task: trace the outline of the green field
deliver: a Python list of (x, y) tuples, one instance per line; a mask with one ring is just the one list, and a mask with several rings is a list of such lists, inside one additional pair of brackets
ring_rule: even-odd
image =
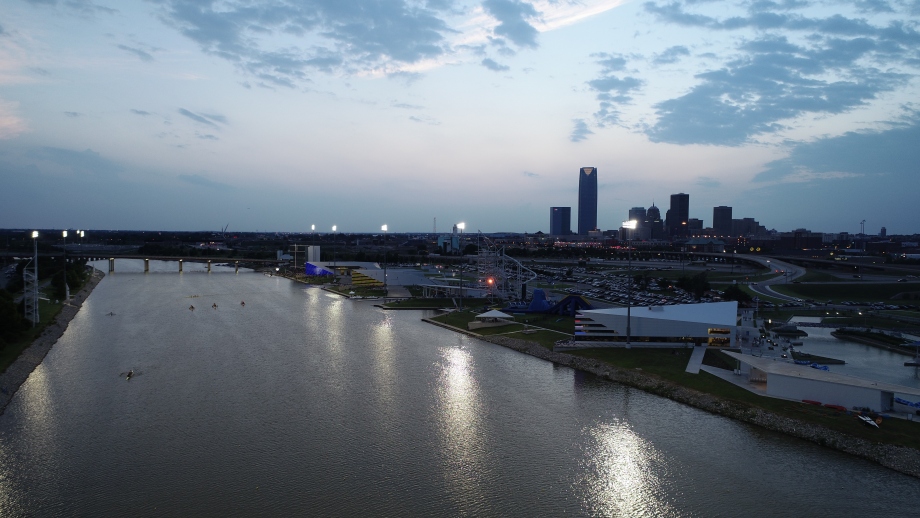
[(7, 344), (0, 352), (0, 372), (4, 372), (11, 363), (34, 341), (55, 318), (63, 307), (62, 303), (49, 301), (39, 299), (39, 313), (40, 321), (39, 325), (23, 333), (23, 335), (19, 340)]
[(844, 284), (779, 284), (770, 286), (776, 291), (783, 294), (795, 297), (820, 301), (832, 300), (837, 302), (844, 301), (873, 302), (888, 302), (899, 300), (909, 303), (909, 301), (920, 301), (920, 286), (900, 283), (867, 283), (857, 282)]

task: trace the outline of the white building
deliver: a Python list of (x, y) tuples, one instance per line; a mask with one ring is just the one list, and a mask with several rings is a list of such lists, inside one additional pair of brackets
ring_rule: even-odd
[(812, 402), (843, 407), (847, 409), (866, 408), (879, 413), (893, 410), (908, 411), (912, 409), (895, 407), (895, 397), (913, 401), (920, 401), (920, 389), (878, 381), (868, 380), (842, 374), (820, 370), (784, 361), (757, 357), (730, 352), (725, 353), (739, 361), (740, 375), (746, 378), (752, 383), (762, 384), (764, 393), (769, 396), (791, 400)]
[[(679, 347), (696, 345), (734, 347), (738, 338), (737, 301), (698, 304), (632, 307), (629, 313), (629, 342), (632, 347)], [(627, 308), (610, 308), (594, 310), (583, 310), (577, 314), (575, 322), (574, 345), (580, 347), (621, 347), (627, 344)]]

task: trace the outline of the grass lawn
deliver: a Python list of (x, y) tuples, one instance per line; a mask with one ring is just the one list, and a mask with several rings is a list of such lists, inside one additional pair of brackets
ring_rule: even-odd
[(853, 281), (852, 277), (847, 278), (842, 275), (839, 277), (828, 273), (812, 270), (808, 270), (804, 275), (795, 279), (801, 283), (815, 283), (838, 282), (842, 282)]
[(40, 321), (39, 325), (25, 332), (21, 338), (17, 341), (9, 343), (0, 353), (0, 372), (5, 371), (10, 364), (17, 359), (23, 350), (24, 350), (39, 336), (46, 326), (50, 324), (58, 314), (62, 308), (64, 304), (43, 300), (39, 300), (39, 311)]
[[(626, 369), (640, 369), (645, 373), (650, 373), (683, 386), (713, 395), (725, 400), (753, 408), (760, 408), (774, 413), (814, 424), (871, 441), (905, 446), (920, 449), (920, 429), (916, 423), (895, 419), (886, 419), (879, 430), (871, 429), (862, 424), (854, 417), (832, 410), (802, 403), (760, 396), (704, 372), (697, 374), (686, 374), (685, 370), (692, 349), (635, 349), (592, 349), (575, 351), (570, 354), (596, 359)], [(726, 356), (727, 362), (735, 362)]]

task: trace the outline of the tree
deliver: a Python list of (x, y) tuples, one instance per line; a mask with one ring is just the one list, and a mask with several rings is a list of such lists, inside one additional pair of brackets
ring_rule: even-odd
[(750, 302), (752, 298), (748, 293), (742, 290), (738, 285), (732, 285), (724, 290), (723, 295), (723, 299), (728, 300), (734, 300), (739, 302), (746, 303)]

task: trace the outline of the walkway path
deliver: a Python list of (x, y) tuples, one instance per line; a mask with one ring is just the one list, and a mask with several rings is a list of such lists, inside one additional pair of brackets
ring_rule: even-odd
[(694, 374), (698, 374), (702, 365), (702, 362), (706, 352), (706, 347), (699, 346), (693, 348), (693, 352), (686, 368), (686, 372)]

